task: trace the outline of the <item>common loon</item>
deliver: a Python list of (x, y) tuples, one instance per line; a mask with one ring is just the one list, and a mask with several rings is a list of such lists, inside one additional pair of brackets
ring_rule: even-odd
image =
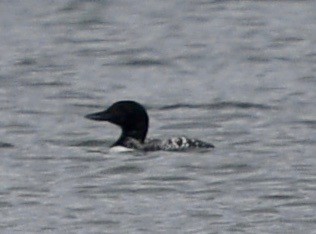
[(163, 140), (155, 139), (151, 139), (145, 140), (147, 134), (149, 123), (149, 117), (144, 107), (135, 101), (125, 100), (123, 101), (119, 101), (113, 104), (105, 111), (89, 114), (85, 116), (88, 119), (99, 121), (107, 121), (121, 127), (122, 131), (121, 135), (117, 141), (111, 146), (111, 150), (116, 151), (114, 148), (119, 149), (124, 149), (128, 151), (134, 149), (146, 151), (155, 151), (159, 150), (170, 151), (180, 151), (198, 148), (205, 149), (214, 148), (214, 145), (212, 144), (195, 139), (190, 139), (186, 137), (175, 137)]

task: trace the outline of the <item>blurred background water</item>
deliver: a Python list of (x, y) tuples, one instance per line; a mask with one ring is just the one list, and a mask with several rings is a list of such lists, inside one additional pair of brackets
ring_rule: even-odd
[[(0, 2), (0, 206), (0, 233), (275, 233), (316, 233), (316, 77), (316, 1), (246, 1), (186, 0), (182, 1), (58, 0), (46, 1), (16, 0)], [(104, 123), (95, 123), (82, 118), (85, 114), (104, 109), (114, 102), (123, 99), (137, 100), (148, 108), (151, 124), (148, 136), (161, 138), (180, 135), (195, 137), (215, 144), (215, 150), (208, 152), (159, 152), (111, 155), (108, 150), (120, 133), (117, 127)]]

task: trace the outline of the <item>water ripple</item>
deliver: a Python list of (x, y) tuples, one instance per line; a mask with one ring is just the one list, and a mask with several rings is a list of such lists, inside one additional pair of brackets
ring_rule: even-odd
[(2, 142), (0, 142), (0, 148), (12, 148), (15, 146), (13, 144)]
[(161, 110), (165, 110), (184, 109), (225, 109), (229, 108), (244, 109), (256, 109), (263, 110), (278, 109), (274, 106), (266, 105), (265, 104), (261, 104), (246, 102), (218, 102), (220, 103), (206, 104), (186, 104), (182, 103), (170, 105), (168, 105), (158, 108)]
[(132, 165), (123, 165), (125, 166), (120, 166), (112, 168), (110, 168), (100, 173), (111, 174), (125, 174), (132, 173), (134, 174), (141, 173), (145, 170), (143, 168), (138, 166)]
[(149, 58), (145, 59), (131, 59), (126, 61), (122, 61), (107, 63), (103, 65), (106, 66), (127, 66), (139, 67), (143, 67), (162, 66), (169, 66), (170, 64), (171, 63), (166, 60), (156, 59), (152, 58)]

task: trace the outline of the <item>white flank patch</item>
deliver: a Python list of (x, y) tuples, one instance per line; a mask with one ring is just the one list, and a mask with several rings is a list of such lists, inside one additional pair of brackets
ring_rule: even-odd
[(111, 147), (109, 151), (111, 153), (117, 153), (130, 152), (135, 150), (133, 149), (122, 146), (113, 146), (115, 147)]

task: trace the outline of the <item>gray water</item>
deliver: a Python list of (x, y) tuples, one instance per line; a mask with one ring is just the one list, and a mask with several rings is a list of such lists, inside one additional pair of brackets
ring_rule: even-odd
[[(0, 233), (267, 233), (316, 233), (316, 32), (316, 1), (140, 1), (89, 0), (48, 1), (0, 1), (0, 229)], [(144, 104), (148, 110), (150, 118), (149, 136), (160, 138), (182, 135), (198, 138), (213, 143), (217, 148), (207, 152), (164, 152), (113, 154), (107, 152), (120, 133), (119, 129), (111, 124), (89, 121), (83, 118), (85, 114), (101, 110), (121, 99), (132, 99)]]

